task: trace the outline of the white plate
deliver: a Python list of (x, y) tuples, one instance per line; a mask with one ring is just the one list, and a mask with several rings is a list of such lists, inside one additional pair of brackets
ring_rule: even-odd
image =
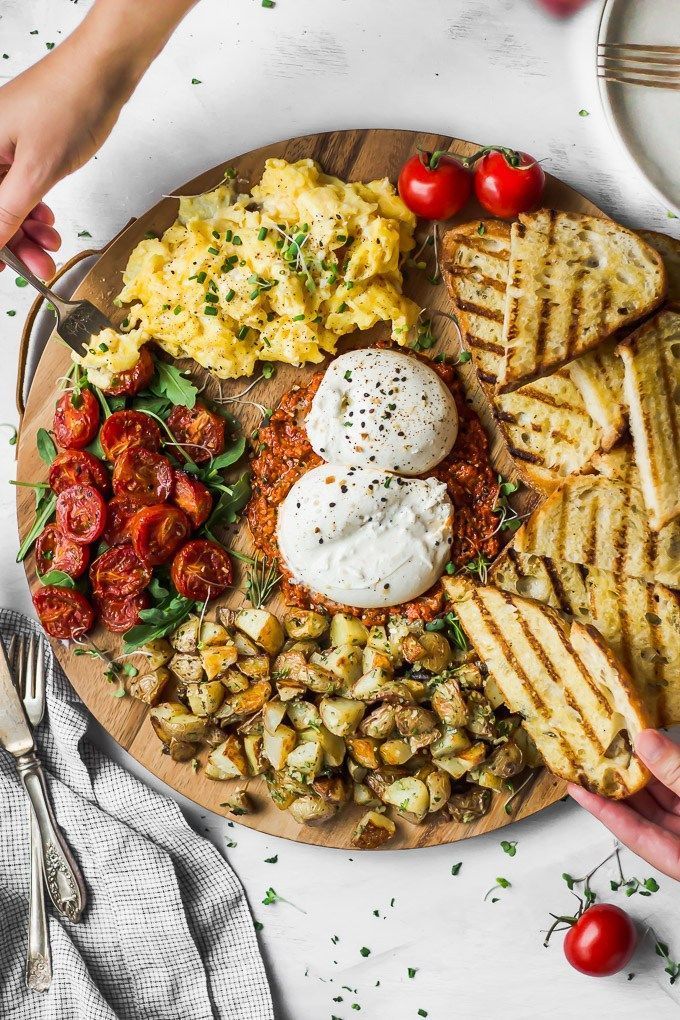
[[(680, 215), (680, 92), (633, 85), (623, 85), (598, 79), (601, 99), (612, 131), (660, 201), (670, 210)], [(680, 45), (680, 0), (605, 0), (598, 32), (598, 43), (642, 43), (662, 45)]]

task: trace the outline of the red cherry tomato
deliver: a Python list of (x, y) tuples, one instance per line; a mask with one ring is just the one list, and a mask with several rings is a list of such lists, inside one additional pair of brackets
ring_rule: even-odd
[(58, 570), (67, 574), (74, 579), (79, 577), (86, 571), (90, 557), (88, 546), (76, 543), (63, 535), (57, 524), (48, 524), (37, 538), (35, 554), (37, 571), (41, 576), (52, 570)]
[(90, 580), (95, 596), (99, 599), (120, 599), (139, 594), (149, 584), (152, 574), (151, 569), (139, 559), (130, 545), (121, 545), (108, 550), (100, 556), (92, 563), (89, 573)]
[(192, 410), (183, 406), (176, 406), (168, 417), (167, 424), (177, 442), (184, 448), (186, 453), (197, 463), (205, 462), (222, 453), (225, 447), (225, 423), (223, 419), (198, 402)]
[(96, 488), (103, 492), (107, 491), (109, 487), (109, 475), (103, 462), (91, 453), (85, 450), (66, 450), (57, 455), (50, 467), (48, 479), (51, 488), (57, 495), (65, 489), (75, 484), (91, 486)]
[(85, 634), (93, 627), (95, 619), (94, 610), (85, 597), (76, 590), (52, 585), (48, 585), (37, 590), (33, 595), (33, 603), (43, 628), (49, 636), (59, 639), (73, 639)]
[(472, 176), (469, 170), (454, 158), (444, 153), (424, 153), (412, 156), (403, 166), (399, 176), (398, 185), (399, 194), (409, 209), (418, 216), (431, 220), (447, 220), (460, 211), (469, 200), (472, 192)]
[(173, 487), (171, 495), (172, 502), (182, 510), (188, 516), (193, 528), (198, 529), (208, 518), (212, 509), (212, 497), (207, 487), (201, 482), (182, 471), (175, 469), (173, 476)]
[(169, 497), (172, 489), (173, 479), (172, 468), (167, 458), (144, 447), (134, 446), (124, 451), (117, 459), (114, 467), (112, 481), (115, 496), (131, 496), (146, 506), (165, 502)]
[(147, 345), (143, 345), (139, 351), (139, 359), (131, 369), (119, 373), (114, 376), (110, 385), (103, 390), (106, 394), (116, 396), (122, 395), (131, 396), (136, 394), (150, 383), (155, 371), (155, 364)]
[(161, 447), (161, 436), (159, 427), (151, 417), (141, 412), (133, 410), (122, 410), (113, 413), (104, 423), (101, 429), (99, 438), (106, 459), (113, 462), (130, 447), (144, 447), (155, 452)]
[(137, 594), (121, 599), (107, 598), (95, 601), (101, 623), (110, 631), (114, 633), (123, 633), (139, 623), (139, 611), (148, 607), (150, 603), (149, 595), (145, 590)]
[(84, 388), (79, 393), (69, 392), (62, 395), (57, 403), (53, 423), (53, 430), (55, 441), (62, 449), (81, 449), (87, 446), (95, 437), (98, 431), (100, 416), (99, 405), (95, 396), (89, 388)]
[(494, 216), (506, 219), (514, 218), (521, 213), (530, 211), (540, 204), (545, 185), (545, 174), (540, 164), (531, 156), (523, 152), (504, 151), (489, 151), (476, 162), (474, 172), (474, 187), (476, 196), (482, 207)]
[(629, 915), (619, 907), (611, 904), (595, 904), (586, 910), (566, 934), (564, 941), (564, 953), (570, 965), (582, 973), (592, 976), (606, 976), (619, 972), (630, 960), (637, 944), (637, 932)]
[(56, 522), (62, 534), (77, 544), (87, 545), (97, 540), (103, 533), (106, 523), (106, 504), (100, 491), (90, 486), (74, 485), (62, 491), (57, 498), (56, 509)]
[(171, 573), (172, 582), (179, 593), (185, 597), (197, 601), (211, 600), (217, 597), (230, 585), (233, 575), (231, 562), (227, 553), (221, 546), (214, 542), (206, 540), (193, 540), (182, 547), (172, 560)]
[(141, 560), (150, 565), (157, 566), (169, 559), (190, 534), (190, 522), (185, 513), (176, 507), (164, 505), (155, 505), (140, 509), (129, 522), (128, 529), (134, 551)]
[(121, 545), (130, 542), (130, 537), (128, 529), (129, 523), (134, 514), (144, 505), (137, 500), (124, 496), (115, 496), (107, 503), (107, 522), (104, 534), (104, 539), (109, 546)]

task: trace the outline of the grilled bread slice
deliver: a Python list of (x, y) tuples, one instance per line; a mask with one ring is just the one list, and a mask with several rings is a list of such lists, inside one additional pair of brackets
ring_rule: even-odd
[(648, 510), (650, 528), (657, 532), (680, 515), (680, 309), (667, 308), (661, 311), (618, 345), (617, 351), (624, 364), (624, 395), (629, 411), (629, 421), (644, 500)]
[(676, 519), (656, 533), (650, 530), (642, 493), (638, 487), (619, 478), (600, 475), (576, 475), (567, 479), (559, 489), (552, 493), (515, 535), (512, 545), (516, 550), (606, 570), (674, 588), (680, 587), (680, 524)]
[(627, 672), (594, 628), (575, 621), (568, 624), (553, 610), (543, 604), (488, 586), (477, 587), (465, 578), (445, 578), (444, 585), (463, 628), (499, 688), (510, 710), (523, 715), (524, 724), (548, 767), (556, 775), (614, 799), (626, 797), (645, 786), (650, 775), (631, 750), (636, 734), (653, 723)]
[[(623, 391), (624, 366), (616, 352), (617, 340), (613, 338), (569, 365), (570, 376), (583, 397), (585, 408), (602, 431), (602, 449), (607, 450), (620, 438), (626, 426), (628, 413)], [(668, 284), (668, 302), (680, 302), (680, 241), (661, 233), (640, 230), (639, 235), (661, 255), (666, 269)]]
[(503, 354), (502, 328), (509, 257), (510, 227), (502, 221), (484, 220), (456, 227), (445, 235), (442, 248), (443, 275), (458, 318), (464, 345), (471, 353), (480, 383), (492, 405), (501, 434), (523, 480), (536, 490), (551, 491), (569, 474), (580, 469), (600, 445), (600, 432), (585, 409), (582, 397), (565, 369), (509, 394), (495, 395), (495, 386)]
[(666, 293), (666, 273), (661, 256), (635, 233), (607, 220), (580, 214), (543, 209), (522, 216), (512, 225), (509, 273), (503, 330), (504, 357), (499, 374), (498, 391), (508, 392), (550, 373), (596, 347), (623, 327), (644, 317), (661, 303)]
[(638, 579), (535, 555), (519, 553), (510, 548), (495, 562), (490, 575), (492, 582), (500, 588), (544, 603), (564, 614), (596, 628), (629, 672), (656, 726), (668, 726), (680, 722), (680, 594), (662, 585), (648, 584)]

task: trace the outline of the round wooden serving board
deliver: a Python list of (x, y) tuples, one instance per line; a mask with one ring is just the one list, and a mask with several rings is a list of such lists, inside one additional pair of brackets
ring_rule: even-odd
[[(331, 823), (317, 828), (297, 824), (289, 813), (276, 808), (268, 797), (262, 779), (233, 783), (210, 782), (188, 764), (177, 764), (164, 754), (147, 718), (147, 706), (130, 698), (116, 699), (102, 675), (102, 664), (93, 658), (74, 655), (72, 650), (55, 640), (53, 648), (71, 683), (98, 721), (141, 764), (170, 787), (204, 807), (223, 815), (221, 805), (235, 788), (247, 785), (259, 809), (238, 822), (266, 833), (301, 842), (349, 849), (351, 832), (364, 809), (349, 806)], [(369, 180), (386, 176), (395, 182), (402, 163), (420, 147), (427, 150), (444, 149), (467, 156), (479, 146), (445, 136), (394, 130), (364, 130), (311, 135), (276, 143), (229, 160), (185, 185), (176, 194), (197, 194), (218, 185), (227, 167), (236, 167), (244, 189), (259, 180), (266, 157), (283, 157), (290, 161), (306, 157), (315, 158), (326, 172), (348, 180)], [(398, 834), (385, 848), (400, 849), (444, 844), (500, 828), (511, 821), (528, 816), (557, 801), (564, 793), (564, 785), (544, 770), (516, 801), (512, 816), (503, 811), (504, 794), (495, 798), (492, 810), (474, 825), (437, 821), (436, 815), (418, 827), (398, 819)], [(112, 302), (122, 286), (121, 277), (131, 251), (149, 230), (161, 234), (176, 218), (177, 202), (168, 197), (130, 224), (106, 249), (75, 292), (74, 297), (88, 298), (118, 323), (126, 313)], [(70, 366), (69, 352), (54, 333), (43, 352), (30, 390), (18, 446), (18, 479), (44, 482), (47, 471), (36, 450), (36, 431), (51, 426), (58, 380)], [(305, 381), (318, 366), (296, 368), (279, 365), (273, 379), (260, 382), (249, 396), (272, 408), (295, 381)], [(445, 287), (428, 284), (424, 271), (408, 270), (403, 290), (429, 312), (449, 310)], [(496, 434), (492, 419), (468, 366), (462, 366), (470, 394), (491, 435), (496, 466), (507, 477), (514, 471)], [(554, 178), (548, 178), (545, 205), (598, 215), (599, 211), (583, 197)], [(22, 539), (33, 523), (34, 499), (32, 489), (16, 488), (19, 531)], [(440, 339), (437, 350), (457, 351), (456, 327), (444, 316), (435, 316), (434, 327)], [(228, 540), (232, 548), (248, 553), (252, 548), (246, 523), (241, 522)], [(245, 404), (232, 405), (248, 434), (260, 419), (257, 410)], [(353, 336), (351, 346), (367, 346), (390, 333), (384, 327)], [(119, 642), (103, 630), (92, 635), (97, 646), (115, 654)], [(221, 383), (224, 397), (240, 393), (249, 383), (244, 379)], [(24, 561), (30, 586), (38, 587), (32, 554)], [(195, 363), (188, 364), (195, 379), (208, 382), (208, 393), (214, 384)], [(238, 589), (222, 601), (236, 607), (246, 602)], [(461, 221), (483, 216), (482, 210), (473, 206), (466, 209)], [(524, 492), (525, 506), (532, 506), (530, 493)], [(274, 599), (268, 608), (276, 611), (282, 607)]]

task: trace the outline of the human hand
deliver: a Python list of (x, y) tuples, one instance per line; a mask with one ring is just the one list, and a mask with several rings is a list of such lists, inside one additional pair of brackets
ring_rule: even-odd
[(576, 784), (568, 784), (571, 797), (602, 822), (624, 844), (658, 870), (672, 878), (680, 881), (680, 746), (656, 730), (648, 729), (640, 733), (635, 742), (635, 751), (654, 776), (647, 787), (624, 801), (613, 801), (589, 792)]

